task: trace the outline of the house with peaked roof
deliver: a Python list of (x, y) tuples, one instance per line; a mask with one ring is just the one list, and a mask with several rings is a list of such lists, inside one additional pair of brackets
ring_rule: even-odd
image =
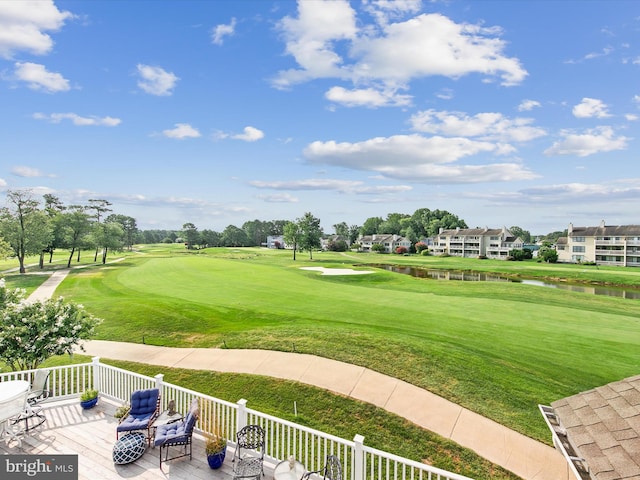
[(598, 265), (623, 266), (633, 266), (640, 267), (640, 225), (613, 226), (605, 224), (604, 220), (596, 227), (576, 227), (569, 223), (567, 237), (562, 237), (557, 240), (556, 247), (559, 262), (577, 263), (586, 262), (594, 262)]
[(371, 247), (375, 244), (382, 244), (386, 253), (393, 253), (399, 247), (405, 247), (408, 251), (411, 247), (411, 241), (404, 237), (394, 234), (375, 234), (373, 235), (369, 235), (361, 236), (358, 241), (361, 245), (360, 249), (363, 251), (368, 252), (372, 251)]
[(573, 475), (579, 480), (640, 480), (640, 374), (580, 393), (554, 402), (549, 406), (539, 405), (540, 410), (551, 432), (554, 445), (564, 456)]
[(435, 238), (431, 250), (436, 255), (448, 254), (454, 256), (477, 258), (482, 256), (494, 259), (506, 259), (509, 255), (509, 251), (516, 249), (522, 249), (524, 244), (521, 238), (514, 236), (505, 226), (501, 229), (492, 229), (486, 228), (461, 229), (463, 228), (447, 229), (440, 228), (438, 235)]

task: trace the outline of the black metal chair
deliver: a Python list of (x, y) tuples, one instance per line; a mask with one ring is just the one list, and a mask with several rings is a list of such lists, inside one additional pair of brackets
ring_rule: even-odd
[(234, 463), (233, 475), (234, 480), (242, 478), (258, 478), (264, 474), (265, 430), (258, 425), (247, 425), (237, 432), (236, 437), (236, 445), (232, 462)]
[[(192, 437), (194, 428), (199, 415), (198, 399), (194, 399), (191, 404), (190, 409), (186, 416), (183, 420), (163, 425), (158, 426), (155, 433), (154, 446), (160, 446), (159, 458), (160, 460), (160, 468), (162, 468), (162, 462), (188, 456), (191, 461), (192, 455)], [(179, 446), (183, 447), (182, 453), (169, 457), (169, 446)], [(163, 457), (163, 449), (164, 451), (164, 460)]]
[(341, 463), (338, 457), (334, 455), (328, 455), (326, 458), (325, 464), (321, 470), (307, 472), (302, 476), (301, 480), (308, 480), (310, 476), (316, 474), (321, 476), (325, 480), (343, 480)]

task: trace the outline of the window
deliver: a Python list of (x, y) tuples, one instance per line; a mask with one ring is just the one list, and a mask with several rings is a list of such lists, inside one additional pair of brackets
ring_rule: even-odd
[(585, 247), (583, 246), (573, 246), (572, 249), (573, 252), (576, 253), (584, 253), (585, 251)]
[(572, 237), (572, 239), (574, 242), (578, 242), (582, 243), (585, 242), (585, 237), (583, 236), (574, 236), (576, 237)]

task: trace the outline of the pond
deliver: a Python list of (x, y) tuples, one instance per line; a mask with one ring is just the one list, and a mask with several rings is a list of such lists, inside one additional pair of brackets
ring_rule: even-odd
[(596, 285), (581, 285), (558, 282), (554, 282), (542, 281), (534, 279), (515, 279), (491, 273), (441, 270), (392, 265), (376, 264), (367, 266), (378, 268), (397, 273), (405, 274), (420, 278), (450, 281), (479, 281), (519, 283), (536, 286), (566, 290), (597, 295), (601, 295), (617, 297), (629, 299), (640, 299), (640, 289), (629, 289)]

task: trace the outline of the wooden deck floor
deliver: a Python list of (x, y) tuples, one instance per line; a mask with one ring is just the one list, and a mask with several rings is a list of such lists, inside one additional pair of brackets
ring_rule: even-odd
[[(13, 440), (7, 443), (0, 441), (0, 454), (78, 454), (78, 480), (120, 480), (124, 479), (143, 480), (171, 479), (176, 480), (186, 479), (203, 480), (232, 480), (231, 452), (228, 453), (222, 468), (214, 470), (209, 468), (204, 451), (204, 443), (202, 437), (193, 435), (193, 459), (186, 457), (163, 463), (161, 471), (159, 464), (159, 448), (148, 448), (141, 458), (128, 465), (115, 465), (112, 460), (112, 449), (116, 440), (115, 436), (117, 421), (113, 416), (116, 406), (101, 398), (97, 406), (89, 410), (83, 410), (76, 399), (42, 404), (47, 421), (41, 426), (21, 437), (22, 445)], [(271, 469), (265, 464), (265, 479), (271, 479)]]

